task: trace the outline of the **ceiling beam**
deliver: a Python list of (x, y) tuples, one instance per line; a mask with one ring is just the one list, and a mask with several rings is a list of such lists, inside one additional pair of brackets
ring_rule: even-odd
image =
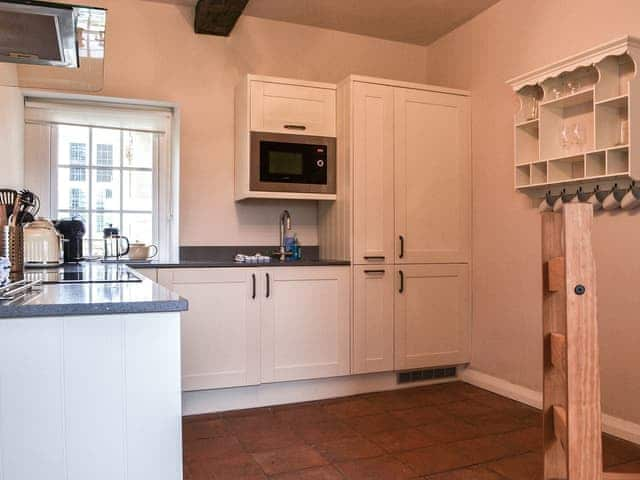
[(248, 2), (248, 0), (199, 0), (196, 6), (195, 21), (195, 33), (204, 34), (223, 36), (229, 36), (239, 18)]

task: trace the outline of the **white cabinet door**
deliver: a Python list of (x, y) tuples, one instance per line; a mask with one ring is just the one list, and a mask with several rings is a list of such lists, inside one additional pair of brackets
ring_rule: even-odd
[(350, 374), (349, 354), (350, 336), (350, 267), (281, 267), (258, 271), (263, 275), (262, 308), (262, 383), (328, 377)]
[(385, 265), (377, 266), (355, 266), (354, 271), (354, 289), (353, 296), (354, 312), (352, 354), (352, 373), (356, 374), (389, 371), (394, 370), (394, 267)]
[(190, 309), (182, 314), (182, 384), (185, 391), (258, 384), (260, 371), (260, 307), (258, 277), (256, 271), (243, 268), (222, 269), (159, 269), (159, 282), (188, 300)]
[(395, 366), (397, 370), (461, 364), (470, 361), (470, 325), (471, 313), (468, 265), (462, 264), (448, 265), (396, 265), (395, 336)]
[(306, 135), (336, 137), (336, 91), (331, 89), (257, 81), (253, 80), (250, 86), (251, 131), (289, 133)]
[(353, 144), (354, 176), (354, 264), (382, 263), (393, 263), (394, 247), (394, 88), (388, 86), (355, 82), (353, 89)]
[(409, 89), (397, 88), (395, 92), (395, 153), (396, 263), (462, 263), (470, 261), (471, 186), (470, 163), (470, 120), (469, 99), (462, 96)]

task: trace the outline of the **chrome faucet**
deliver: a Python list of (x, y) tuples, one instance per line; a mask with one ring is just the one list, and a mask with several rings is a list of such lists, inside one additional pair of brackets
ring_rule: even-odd
[(285, 231), (291, 231), (291, 216), (288, 210), (284, 210), (280, 216), (280, 244), (279, 251), (280, 261), (285, 261), (286, 259), (287, 253), (285, 249)]

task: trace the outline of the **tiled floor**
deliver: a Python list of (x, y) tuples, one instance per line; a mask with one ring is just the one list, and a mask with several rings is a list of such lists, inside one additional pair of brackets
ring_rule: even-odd
[[(542, 480), (541, 416), (537, 410), (462, 383), (451, 383), (399, 391), (378, 393), (318, 402), (184, 418), (185, 480), (246, 480), (251, 479), (304, 480), (391, 480), (416, 479), (439, 480)], [(605, 435), (604, 440), (604, 462), (609, 471), (640, 472), (640, 447)]]

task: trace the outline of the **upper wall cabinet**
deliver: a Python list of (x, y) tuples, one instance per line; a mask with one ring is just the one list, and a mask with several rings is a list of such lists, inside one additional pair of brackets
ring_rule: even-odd
[(544, 192), (550, 185), (569, 186), (640, 178), (640, 160), (633, 150), (636, 135), (629, 127), (640, 123), (640, 105), (632, 95), (638, 91), (637, 61), (640, 57), (640, 40), (630, 36), (608, 43), (513, 79), (509, 82), (516, 93), (519, 106), (515, 116), (515, 163), (514, 172), (516, 189), (534, 194)]
[(336, 89), (271, 82), (269, 81), (251, 80), (250, 85), (250, 103), (251, 131), (282, 133), (291, 133), (308, 135), (332, 137), (336, 137)]
[(318, 200), (336, 200), (336, 171), (338, 167), (336, 157), (336, 85), (264, 76), (247, 75), (236, 89), (236, 105), (235, 196), (237, 201), (252, 198)]

